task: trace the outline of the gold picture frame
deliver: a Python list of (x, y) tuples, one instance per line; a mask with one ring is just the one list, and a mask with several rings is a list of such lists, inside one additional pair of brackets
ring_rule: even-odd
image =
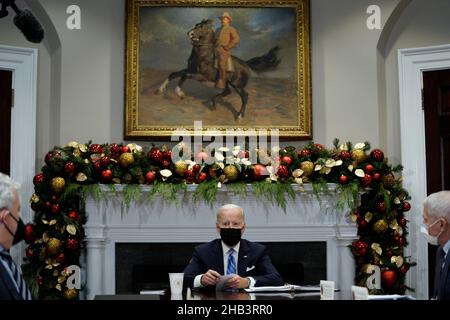
[[(126, 83), (124, 139), (169, 138), (175, 130), (186, 130), (194, 135), (200, 135), (212, 130), (224, 135), (248, 135), (249, 130), (278, 129), (280, 138), (312, 139), (311, 81), (310, 76), (310, 33), (309, 0), (277, 1), (258, 0), (248, 1), (216, 0), (212, 1), (178, 0), (153, 1), (147, 0), (127, 0)], [(243, 69), (229, 70), (227, 86), (231, 93), (225, 97), (218, 97), (213, 104), (213, 97), (224, 92), (214, 87), (215, 81), (196, 81), (201, 69), (198, 60), (209, 59), (209, 54), (198, 53), (199, 41), (207, 41), (205, 37), (191, 35), (202, 28), (215, 30), (216, 34), (224, 13), (233, 17), (231, 24), (240, 34), (240, 42), (232, 51), (232, 55), (238, 57), (247, 64)], [(179, 70), (188, 70), (187, 80), (179, 86), (181, 77), (167, 82), (169, 75)], [(245, 87), (233, 90), (232, 81), (237, 77), (249, 76)], [(201, 130), (194, 130), (194, 121), (202, 121)], [(189, 59), (193, 53), (197, 54), (194, 69)], [(242, 90), (247, 93), (247, 103), (244, 109), (245, 94)], [(240, 67), (234, 59), (234, 66)], [(233, 82), (242, 84), (246, 78), (240, 82)]]

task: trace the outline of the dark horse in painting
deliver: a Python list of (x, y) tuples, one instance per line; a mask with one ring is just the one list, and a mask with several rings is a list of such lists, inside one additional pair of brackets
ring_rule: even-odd
[[(188, 60), (187, 68), (170, 74), (168, 78), (163, 82), (156, 93), (163, 93), (170, 81), (179, 78), (178, 84), (175, 90), (176, 94), (183, 99), (184, 94), (181, 88), (183, 84), (187, 79), (191, 79), (203, 82), (207, 81), (215, 83), (218, 78), (219, 74), (218, 70), (215, 66), (215, 34), (212, 27), (212, 21), (208, 19), (196, 24), (194, 28), (188, 32), (188, 36), (193, 46), (191, 54)], [(240, 111), (235, 114), (235, 118), (243, 118), (248, 100), (248, 94), (245, 88), (248, 83), (251, 72), (250, 69), (257, 73), (270, 71), (275, 69), (281, 61), (277, 56), (278, 47), (274, 47), (269, 52), (262, 56), (253, 58), (247, 61), (244, 61), (234, 56), (232, 58), (234, 66), (234, 72), (228, 72), (225, 88), (222, 92), (212, 97), (212, 109), (216, 108), (217, 99), (227, 96), (231, 93), (230, 87), (234, 89), (239, 95), (242, 103)]]

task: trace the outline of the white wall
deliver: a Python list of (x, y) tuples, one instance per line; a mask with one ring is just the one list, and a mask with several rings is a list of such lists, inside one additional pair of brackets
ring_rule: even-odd
[(384, 121), (380, 121), (380, 128), (386, 131), (386, 141), (384, 142), (388, 154), (397, 162), (401, 162), (400, 145), (400, 122), (398, 88), (398, 73), (397, 50), (403, 48), (412, 48), (438, 45), (450, 43), (450, 21), (449, 17), (450, 9), (450, 2), (446, 0), (414, 0), (406, 9), (401, 16), (394, 28), (386, 44), (386, 51), (381, 53), (385, 67), (386, 99), (386, 116)]

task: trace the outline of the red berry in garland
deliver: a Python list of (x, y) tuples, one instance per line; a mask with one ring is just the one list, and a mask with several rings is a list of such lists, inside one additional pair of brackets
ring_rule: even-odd
[(94, 144), (90, 145), (90, 149), (89, 147), (91, 153), (96, 153), (100, 154), (103, 153), (103, 148), (98, 144)]
[(381, 273), (381, 283), (383, 287), (388, 289), (392, 288), (395, 284), (397, 280), (397, 273), (393, 270), (386, 270)]
[(404, 246), (406, 243), (406, 241), (404, 237), (400, 237), (396, 240), (398, 247), (402, 248), (400, 247), (404, 247)]
[(382, 162), (384, 159), (384, 153), (379, 149), (374, 149), (370, 154), (371, 159), (378, 162)]
[(399, 268), (399, 272), (403, 274), (406, 274), (408, 271), (410, 267), (410, 265), (406, 263), (405, 263)]
[(165, 160), (172, 161), (172, 151), (170, 150), (166, 150), (164, 151), (163, 152), (163, 157)]
[(358, 218), (357, 224), (358, 222), (358, 227), (362, 229), (364, 229), (368, 227), (368, 224), (366, 220), (362, 218), (360, 218), (359, 220)]
[(77, 239), (71, 238), (67, 240), (66, 245), (67, 249), (72, 250), (74, 250), (78, 248), (78, 243)]
[(76, 211), (72, 210), (68, 212), (67, 216), (71, 219), (75, 221), (78, 221), (80, 219), (79, 215)]
[(308, 149), (303, 149), (299, 151), (297, 155), (298, 155), (298, 158), (302, 158), (309, 157), (311, 154), (312, 156), (312, 151)]
[(402, 204), (402, 210), (405, 212), (409, 211), (411, 208), (411, 206), (409, 202), (405, 201)]
[(358, 240), (353, 243), (353, 246), (356, 254), (361, 256), (365, 256), (367, 254), (368, 248), (368, 244), (365, 242), (361, 240)]
[(39, 173), (33, 178), (33, 182), (35, 186), (38, 186), (45, 182), (45, 177), (43, 173)]
[(348, 181), (348, 177), (345, 175), (341, 175), (339, 178), (339, 183), (342, 185), (346, 184)]
[(65, 163), (64, 168), (65, 172), (70, 175), (71, 174), (75, 171), (76, 166), (75, 165), (72, 161), (69, 161)]
[(93, 166), (95, 170), (99, 172), (100, 171), (102, 170), (102, 165), (100, 161), (97, 161), (93, 163)]
[(145, 177), (146, 179), (146, 183), (148, 184), (152, 184), (156, 178), (155, 172), (151, 171), (147, 172)]

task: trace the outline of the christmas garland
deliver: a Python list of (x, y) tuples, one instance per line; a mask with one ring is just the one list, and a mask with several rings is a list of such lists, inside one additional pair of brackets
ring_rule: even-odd
[[(205, 150), (195, 154), (182, 144), (177, 153), (181, 158), (174, 163), (172, 151), (164, 147), (152, 147), (148, 152), (138, 145), (100, 144), (70, 142), (66, 147), (56, 147), (46, 155), (43, 170), (34, 177), (35, 194), (31, 197), (31, 207), (35, 213), (33, 223), (26, 225), (26, 256), (23, 271), (35, 299), (79, 299), (79, 290), (67, 286), (69, 275), (68, 266), (80, 264), (84, 228), (87, 218), (83, 202), (88, 194), (100, 199), (103, 195), (99, 184), (108, 184), (114, 193), (116, 184), (126, 185), (123, 189), (124, 204), (125, 208), (135, 199), (142, 196), (140, 185), (147, 184), (153, 186), (146, 197), (149, 202), (160, 196), (166, 201), (177, 201), (177, 194), (186, 190), (187, 184), (198, 184), (191, 200), (214, 204), (218, 189), (224, 186), (243, 196), (248, 192), (247, 184), (251, 184), (255, 196), (277, 204), (285, 209), (287, 197), (295, 198), (296, 194), (291, 184), (299, 184), (301, 191), (304, 183), (311, 183), (316, 195), (327, 191), (327, 183), (335, 183), (337, 187), (337, 208), (350, 207), (353, 221), (357, 223), (359, 239), (350, 246), (355, 257), (356, 267), (355, 283), (366, 287), (371, 265), (379, 266), (381, 271), (381, 288), (371, 288), (371, 294), (392, 293), (402, 294), (406, 291), (405, 274), (413, 263), (403, 253), (406, 245), (407, 225), (405, 214), (410, 209), (408, 192), (402, 188), (400, 176), (402, 166), (392, 167), (379, 149), (370, 150), (370, 144), (366, 142), (353, 145), (348, 142), (341, 145), (336, 138), (333, 149), (326, 149), (323, 145), (311, 143), (299, 150), (289, 147), (279, 150), (256, 149), (248, 151), (245, 147), (223, 148), (216, 150)], [(252, 153), (257, 161), (252, 164), (249, 160)]]

